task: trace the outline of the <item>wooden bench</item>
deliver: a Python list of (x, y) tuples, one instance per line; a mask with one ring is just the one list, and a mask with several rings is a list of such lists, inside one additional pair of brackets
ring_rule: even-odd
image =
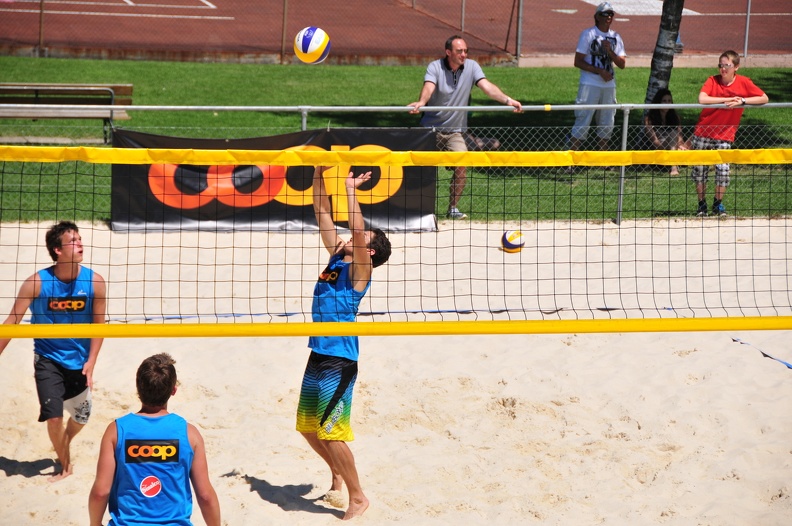
[[(132, 104), (133, 84), (57, 84), (35, 83), (0, 83), (0, 118), (29, 119), (102, 119), (104, 123), (104, 137), (107, 144), (114, 120), (126, 120), (131, 119), (124, 107)], [(68, 108), (75, 105), (84, 106), (104, 106), (95, 108)], [(38, 108), (34, 105), (58, 105), (63, 107), (56, 108), (46, 107)], [(14, 107), (10, 105), (26, 105), (23, 107)]]

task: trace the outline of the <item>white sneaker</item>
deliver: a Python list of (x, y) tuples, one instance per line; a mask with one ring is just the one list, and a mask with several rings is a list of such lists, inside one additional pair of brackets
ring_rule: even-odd
[(448, 209), (447, 216), (448, 218), (456, 220), (466, 219), (467, 215), (458, 210), (456, 207), (455, 207)]

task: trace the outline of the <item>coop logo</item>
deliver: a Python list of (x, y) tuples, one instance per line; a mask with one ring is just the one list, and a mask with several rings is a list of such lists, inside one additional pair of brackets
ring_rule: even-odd
[(134, 440), (130, 439), (125, 441), (126, 462), (129, 463), (170, 463), (179, 461), (179, 439), (165, 440)]
[(149, 498), (154, 497), (160, 493), (162, 489), (162, 485), (160, 480), (155, 476), (146, 476), (141, 482), (139, 487), (141, 492), (144, 496)]
[(73, 297), (67, 297), (65, 298), (48, 298), (48, 309), (53, 312), (81, 312), (85, 310), (87, 302), (85, 298)]
[[(312, 204), (312, 188), (293, 188), (286, 177), (287, 167), (273, 165), (202, 166), (167, 164), (152, 164), (148, 171), (148, 186), (154, 197), (167, 206), (175, 209), (190, 210), (220, 203), (237, 209), (258, 207), (275, 201), (288, 206), (308, 206)], [(398, 166), (381, 167), (379, 181), (367, 190), (358, 190), (358, 201), (362, 204), (373, 204), (386, 201), (401, 188), (403, 180), (403, 168)], [(348, 163), (326, 169), (323, 175), (330, 196), (341, 208), (341, 216), (335, 219), (346, 220), (346, 199), (344, 181), (352, 167)], [(388, 148), (377, 145), (361, 145), (353, 148), (343, 145), (333, 145), (330, 151), (364, 151), (391, 152)], [(288, 148), (284, 150), (315, 151), (327, 151), (320, 147), (308, 145)]]
[(323, 270), (318, 277), (318, 281), (334, 284), (337, 283), (340, 273), (336, 270), (332, 270), (329, 266)]

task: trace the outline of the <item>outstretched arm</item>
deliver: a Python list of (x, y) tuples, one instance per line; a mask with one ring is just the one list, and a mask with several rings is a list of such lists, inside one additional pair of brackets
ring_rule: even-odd
[(345, 181), (348, 204), (348, 223), (352, 235), (353, 253), (353, 261), (350, 268), (350, 273), (355, 290), (363, 290), (371, 277), (373, 268), (371, 258), (371, 251), (368, 247), (370, 233), (365, 230), (365, 224), (356, 194), (358, 187), (372, 178), (370, 171), (355, 177), (351, 171)]
[(419, 96), (419, 100), (408, 105), (414, 108), (409, 112), (414, 114), (419, 113), (419, 109), (427, 104), (435, 90), (436, 86), (433, 82), (425, 81)]
[(317, 166), (314, 171), (312, 188), (313, 192), (313, 203), (317, 224), (319, 228), (322, 241), (327, 250), (332, 254), (335, 253), (341, 241), (337, 233), (335, 225), (332, 219), (330, 201), (322, 174), (329, 167), (321, 166)]
[(485, 78), (478, 81), (477, 85), (487, 96), (496, 101), (514, 107), (514, 112), (522, 112), (522, 106), (520, 102), (505, 95), (499, 87)]

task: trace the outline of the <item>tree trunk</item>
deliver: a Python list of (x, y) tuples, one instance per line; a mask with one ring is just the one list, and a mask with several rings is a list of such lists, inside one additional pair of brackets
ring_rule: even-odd
[(658, 89), (668, 87), (673, 66), (673, 62), (685, 0), (663, 0), (663, 5), (658, 36), (651, 64), (651, 71), (647, 89), (645, 103), (650, 103)]

